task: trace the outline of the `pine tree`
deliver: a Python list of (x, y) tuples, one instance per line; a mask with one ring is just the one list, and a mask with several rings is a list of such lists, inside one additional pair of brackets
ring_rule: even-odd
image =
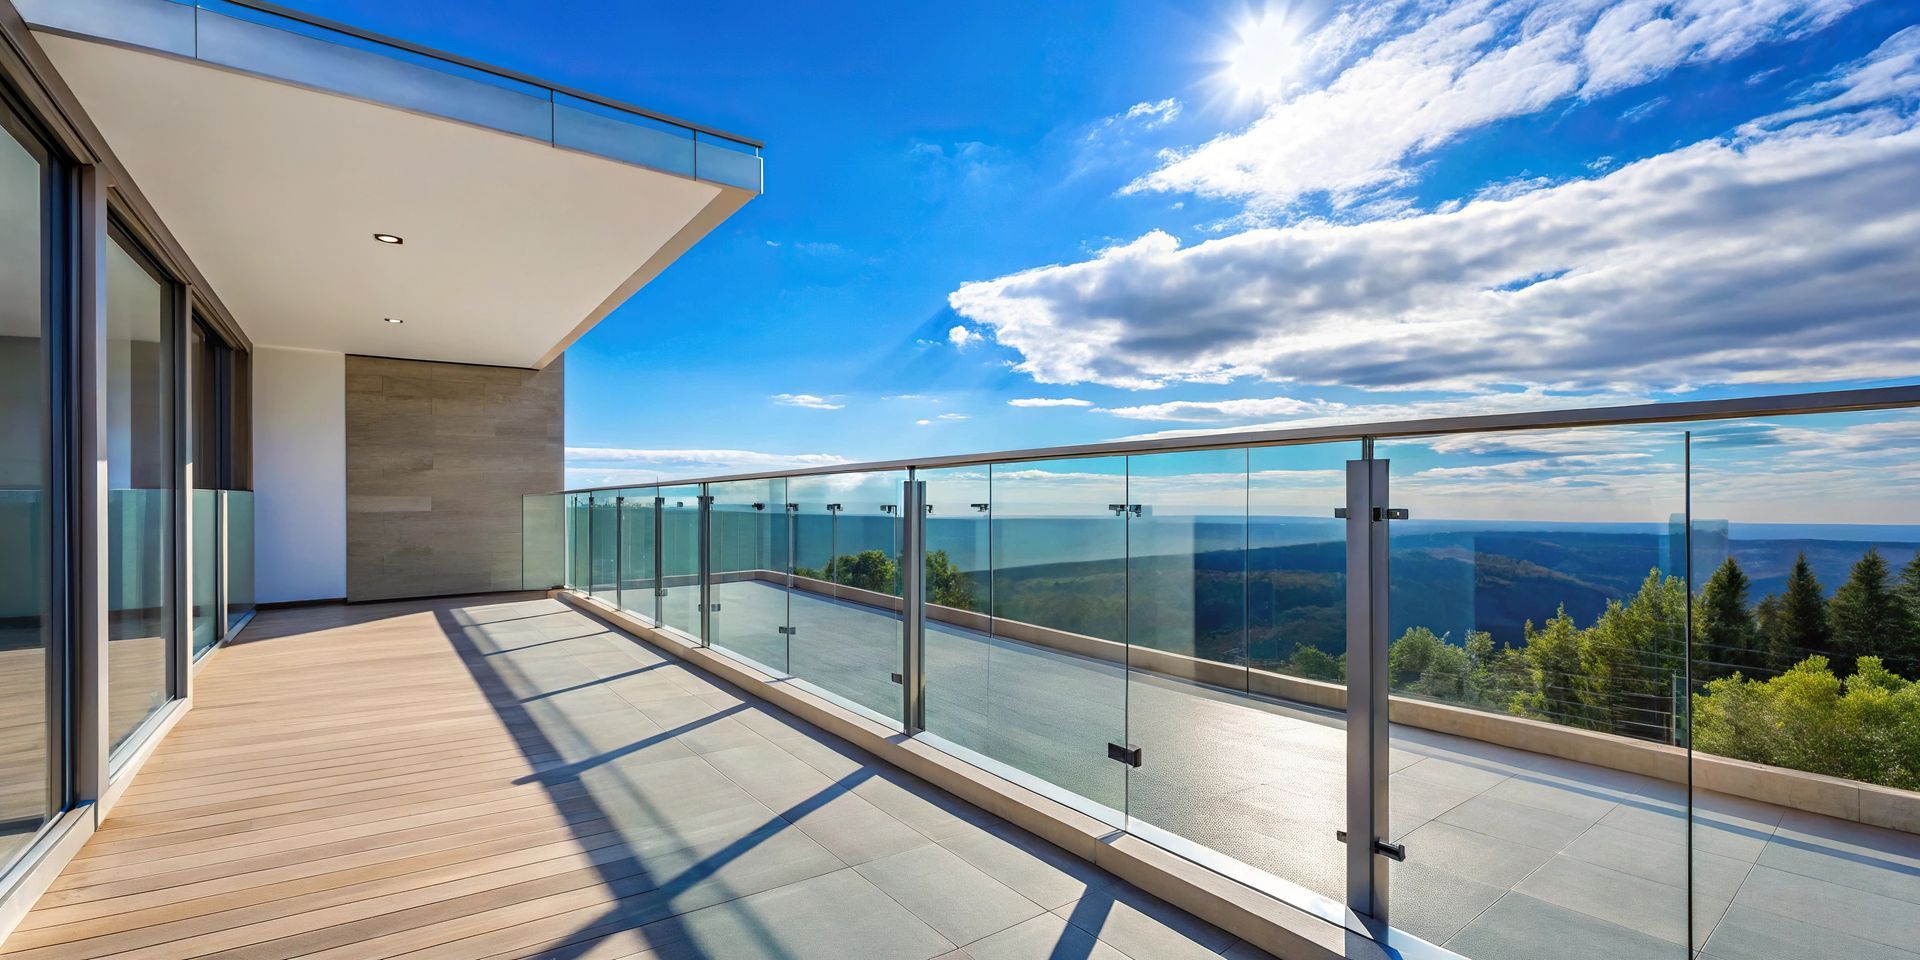
[(1707, 581), (1700, 598), (1702, 631), (1701, 643), (1695, 645), (1696, 681), (1702, 682), (1739, 671), (1750, 677), (1758, 676), (1766, 665), (1766, 653), (1761, 647), (1760, 636), (1747, 600), (1750, 581), (1735, 559), (1729, 555)]
[(1835, 653), (1824, 592), (1802, 552), (1797, 558), (1776, 608), (1775, 625), (1769, 638), (1769, 659), (1779, 669), (1785, 669), (1811, 655), (1831, 656)]
[(1914, 557), (1904, 566), (1899, 590), (1906, 604), (1910, 620), (1914, 625), (1916, 630), (1920, 630), (1920, 551), (1916, 551)]
[(1901, 673), (1911, 672), (1914, 638), (1913, 624), (1904, 599), (1893, 582), (1890, 568), (1876, 548), (1870, 546), (1853, 567), (1848, 581), (1837, 590), (1830, 604), (1836, 674), (1843, 676), (1853, 673), (1857, 657), (1879, 656), (1891, 669)]

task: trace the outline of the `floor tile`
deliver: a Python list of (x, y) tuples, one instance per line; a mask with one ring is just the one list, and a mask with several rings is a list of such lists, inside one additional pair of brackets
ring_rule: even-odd
[(1443, 946), (1473, 960), (1673, 960), (1682, 952), (1671, 942), (1516, 893), (1509, 893)]
[(928, 845), (858, 865), (857, 871), (955, 944), (967, 944), (1048, 912), (938, 845)]

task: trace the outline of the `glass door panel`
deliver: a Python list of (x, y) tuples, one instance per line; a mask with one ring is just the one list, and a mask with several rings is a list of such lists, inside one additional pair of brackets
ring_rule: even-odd
[(703, 639), (699, 606), (701, 595), (700, 584), (701, 558), (700, 554), (701, 488), (698, 484), (661, 488), (657, 502), (660, 514), (662, 554), (660, 575), (662, 583), (661, 620), (665, 625), (697, 639)]
[(1685, 434), (1674, 427), (1615, 427), (1400, 439), (1378, 444), (1375, 456), (1391, 461), (1391, 507), (1410, 510), (1410, 519), (1392, 521), (1388, 674), (1392, 696), (1406, 707), (1390, 730), (1389, 840), (1405, 845), (1405, 862), (1391, 864), (1390, 916), (1396, 926), (1468, 957), (1507, 955), (1520, 936), (1538, 958), (1688, 956), (1687, 804), (1683, 745), (1687, 627)]
[(656, 488), (646, 487), (621, 491), (619, 500), (620, 582), (616, 603), (619, 608), (657, 623), (659, 619), (658, 579), (656, 565)]
[(710, 644), (737, 654), (780, 674), (788, 670), (788, 600), (787, 575), (788, 480), (776, 478), (710, 484), (710, 543), (713, 551), (711, 599), (716, 608), (710, 616)]
[(892, 678), (900, 668), (900, 613), (899, 556), (901, 499), (904, 471), (797, 478), (790, 482), (791, 497), (799, 506), (794, 519), (801, 533), (795, 544), (807, 556), (817, 555), (819, 516), (824, 513), (828, 545), (825, 566), (803, 577), (796, 569), (796, 587), (790, 596), (796, 633), (792, 636), (790, 671), (831, 695), (876, 716), (899, 723), (902, 690)]
[(173, 469), (172, 292), (158, 272), (116, 235), (107, 248), (108, 322), (106, 404), (109, 545), (108, 704), (109, 741), (116, 750), (128, 744), (136, 730), (171, 698), (169, 645), (173, 642), (171, 585)]
[(50, 646), (52, 592), (49, 575), (53, 562), (48, 540), (49, 497), (45, 425), (52, 416), (43, 350), (48, 329), (48, 271), (52, 251), (45, 249), (42, 229), (48, 203), (50, 177), (45, 151), (0, 102), (0, 249), (8, 252), (0, 261), (0, 685), (0, 833), (0, 872), (31, 843), (54, 809), (54, 756), (64, 734), (49, 725), (53, 670)]

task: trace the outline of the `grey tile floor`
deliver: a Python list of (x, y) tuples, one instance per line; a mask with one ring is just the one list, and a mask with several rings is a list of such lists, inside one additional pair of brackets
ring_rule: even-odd
[[(1721, 960), (1821, 960), (1868, 957), (1920, 960), (1920, 837), (1703, 791), (1692, 796), (1680, 785), (1398, 725), (1391, 738), (1390, 819), (1394, 839), (1407, 845), (1408, 862), (1392, 867), (1392, 912), (1397, 926), (1476, 960), (1686, 956), (1690, 910), (1696, 954)], [(927, 643), (928, 729), (937, 735), (1320, 895), (1338, 898), (1343, 888), (1345, 735), (1340, 717), (1318, 710), (1125, 671), (1118, 666), (932, 623)], [(884, 712), (893, 702), (898, 622), (880, 610), (753, 582), (723, 585), (725, 617), (715, 639), (846, 699)], [(1124, 739), (1143, 747), (1147, 763), (1134, 772), (1105, 758), (1105, 744)], [(772, 628), (788, 622), (800, 629), (790, 641)]]
[[(542, 941), (543, 956), (730, 959), (741, 958), (993, 958), (1131, 958), (1135, 960), (1266, 956), (1234, 938), (910, 777), (879, 764), (823, 732), (688, 668), (552, 600), (533, 600), (457, 608), (442, 625), (523, 745), (559, 758), (536, 776), (572, 797), (577, 790), (615, 825), (646, 883), (608, 876), (609, 902), (564, 920), (560, 942)], [(543, 918), (542, 936), (552, 936), (554, 918)]]

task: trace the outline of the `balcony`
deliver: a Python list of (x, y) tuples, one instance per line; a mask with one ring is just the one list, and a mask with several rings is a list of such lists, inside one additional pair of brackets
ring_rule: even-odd
[(152, 757), (114, 813), (5, 943), (5, 957), (636, 957), (640, 958), (1034, 956), (1118, 957), (1259, 956), (1230, 937), (1009, 826), (885, 766), (831, 736), (549, 598), (495, 597), (265, 611), (196, 678), (196, 706)]

